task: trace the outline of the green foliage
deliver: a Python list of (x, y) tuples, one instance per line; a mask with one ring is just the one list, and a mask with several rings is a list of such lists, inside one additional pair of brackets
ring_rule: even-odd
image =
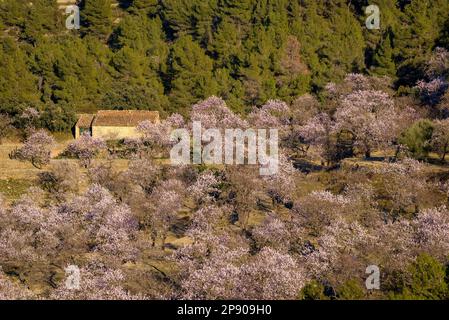
[(29, 11), (29, 14), (24, 24), (24, 34), (27, 39), (31, 42), (35, 42), (42, 38), (51, 33), (55, 33), (58, 31), (58, 27), (61, 28), (62, 24), (62, 16), (58, 8), (56, 0), (41, 0), (34, 2), (32, 7)]
[(100, 103), (100, 108), (105, 109), (127, 110), (131, 109), (146, 110), (154, 110), (163, 112), (168, 103), (167, 99), (163, 94), (163, 89), (160, 83), (156, 81), (152, 83), (149, 81), (144, 84), (140, 84), (133, 81), (126, 81), (118, 80), (113, 82), (112, 86), (106, 91), (102, 100)]
[(310, 92), (319, 94), (328, 81), (338, 82), (349, 72), (368, 72), (374, 75), (387, 75), (397, 80), (397, 84), (406, 91), (424, 76), (425, 62), (436, 45), (448, 47), (449, 21), (447, 14), (449, 7), (449, 0), (399, 2), (387, 0), (376, 0), (381, 12), (381, 30), (368, 30), (365, 26), (365, 1), (349, 2), (345, 0), (324, 1), (308, 0), (299, 1), (283, 0), (139, 0), (121, 1), (119, 7), (113, 8), (111, 0), (86, 0), (81, 2), (81, 30), (69, 32), (64, 27), (64, 12), (58, 8), (56, 0), (3, 0), (0, 4), (0, 55), (2, 63), (0, 67), (0, 110), (12, 115), (20, 113), (25, 107), (49, 104), (70, 104), (76, 112), (93, 112), (99, 108), (130, 108), (159, 110), (164, 112), (183, 111), (190, 105), (212, 94), (221, 95), (235, 111), (245, 113), (254, 105), (262, 105), (269, 99), (281, 99), (290, 103), (303, 94)]
[(31, 73), (27, 65), (28, 59), (24, 51), (20, 48), (16, 42), (9, 38), (1, 39), (0, 46), (0, 105), (0, 112), (6, 113), (13, 115), (19, 113), (24, 109), (26, 104), (35, 104), (39, 102), (38, 83), (38, 79), (35, 75)]
[(312, 74), (313, 85), (319, 88), (323, 87), (327, 82), (339, 80), (348, 72), (362, 70), (364, 69), (364, 42), (361, 24), (357, 21), (355, 17), (348, 9), (345, 1), (337, 1), (324, 4), (312, 0), (308, 1), (304, 1), (306, 7), (295, 7), (294, 15), (300, 18), (292, 22), (292, 26), (301, 44), (305, 61), (307, 61)]
[(23, 28), (24, 27), (28, 12), (27, 5), (30, 2), (26, 0), (5, 0), (0, 3), (0, 20), (5, 26), (12, 27), (14, 26)]
[(76, 121), (76, 117), (73, 106), (66, 104), (61, 103), (57, 104), (50, 103), (45, 105), (45, 107), (42, 111), (39, 119), (41, 127), (47, 128), (52, 131), (67, 131), (71, 130), (74, 125)]
[(413, 0), (404, 7), (404, 14), (400, 15), (402, 24), (407, 26), (407, 28), (400, 28), (395, 40), (398, 57), (398, 74), (401, 78), (398, 84), (413, 86), (422, 76), (422, 70), (425, 61), (429, 56), (440, 36), (447, 16), (449, 2), (445, 0), (427, 1)]
[(378, 46), (374, 54), (373, 61), (372, 74), (382, 76), (387, 76), (394, 77), (396, 72), (396, 66), (394, 60), (394, 52), (392, 47), (392, 43), (390, 33), (387, 33), (385, 37), (382, 42)]
[(111, 6), (112, 6), (111, 0), (84, 0), (84, 6), (82, 12), (82, 20), (86, 28), (85, 31), (89, 34), (96, 36), (102, 39), (105, 39), (111, 33), (112, 29), (112, 25), (113, 19)]
[(363, 299), (365, 296), (365, 290), (360, 283), (360, 280), (356, 279), (351, 279), (342, 284), (341, 286), (337, 288), (337, 298), (343, 300), (354, 300)]
[(449, 296), (448, 285), (446, 281), (446, 268), (438, 261), (427, 254), (421, 254), (409, 268), (407, 273), (404, 277), (404, 279), (400, 293), (391, 295), (393, 298), (398, 299), (426, 300), (431, 299), (429, 300), (447, 299)]
[(432, 149), (431, 142), (433, 130), (433, 125), (430, 120), (424, 119), (416, 122), (402, 134), (399, 140), (399, 143), (406, 146), (408, 150), (412, 155), (414, 157), (418, 159), (422, 159), (426, 157), (431, 150)]
[(129, 10), (130, 12), (139, 14), (140, 13), (145, 13), (149, 15), (154, 16), (159, 10), (159, 0), (131, 0), (131, 4)]
[(109, 81), (108, 70), (102, 67), (102, 60), (106, 58), (104, 52), (98, 52), (93, 44), (92, 39), (87, 38), (81, 39), (71, 36), (57, 38), (57, 41), (51, 41), (47, 40), (39, 43), (34, 51), (33, 60), (33, 72), (41, 77), (39, 85), (42, 96), (42, 100), (46, 102), (63, 103), (69, 103), (76, 106), (81, 109), (88, 105), (97, 104), (100, 99), (102, 92)]
[(324, 293), (325, 288), (322, 284), (315, 280), (313, 281), (312, 281), (306, 285), (304, 287), (301, 292), (300, 297), (300, 299), (305, 300), (327, 300), (329, 299)]
[(173, 44), (169, 59), (170, 95), (171, 109), (180, 111), (184, 110), (200, 100), (216, 93), (217, 89), (217, 85), (212, 76), (212, 71), (213, 67), (212, 60), (204, 52), (198, 44), (194, 42), (191, 36), (182, 36)]

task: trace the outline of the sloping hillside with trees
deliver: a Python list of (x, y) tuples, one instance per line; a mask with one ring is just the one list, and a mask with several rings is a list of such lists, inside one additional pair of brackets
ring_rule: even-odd
[(0, 4), (1, 61), (0, 84), (0, 112), (15, 119), (27, 106), (46, 112), (41, 125), (53, 131), (67, 130), (74, 124), (74, 113), (99, 109), (148, 109), (187, 114), (188, 106), (212, 95), (222, 96), (236, 112), (246, 113), (252, 105), (260, 106), (268, 100), (277, 98), (290, 103), (302, 94), (311, 93), (320, 96), (327, 82), (340, 82), (347, 73), (363, 73), (391, 77), (400, 94), (411, 94), (418, 81), (426, 77), (425, 66), (435, 48), (448, 46), (448, 1), (399, 1), (383, 0), (373, 1), (380, 7), (381, 21), (379, 30), (370, 30), (365, 27), (367, 1), (265, 0), (261, 1), (247, 0), (147, 0), (119, 1), (113, 5), (110, 0), (93, 1), (85, 0), (79, 3), (81, 10), (81, 29), (68, 31), (65, 27), (64, 11), (58, 8), (56, 0), (2, 0)]
[[(348, 1), (338, 0), (87, 0), (81, 1), (81, 29), (66, 30), (64, 13), (55, 0), (0, 0), (0, 299), (449, 299), (449, 90), (449, 0)], [(227, 128), (278, 128), (279, 169), (271, 175), (261, 176), (259, 165), (188, 164), (180, 166), (169, 165), (169, 156), (175, 141), (169, 137), (174, 128), (189, 133), (195, 121), (221, 135)], [(60, 139), (72, 129), (78, 114), (101, 109), (146, 109), (160, 111), (162, 122), (141, 121), (136, 137), (110, 141), (86, 134), (75, 140)], [(380, 7), (380, 29), (367, 29), (365, 9), (369, 3)], [(379, 270), (378, 286), (366, 286), (371, 270)], [(68, 282), (76, 272), (80, 275), (81, 283)]]

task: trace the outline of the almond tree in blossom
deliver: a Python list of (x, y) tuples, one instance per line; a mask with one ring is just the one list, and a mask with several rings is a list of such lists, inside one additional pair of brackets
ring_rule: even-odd
[(127, 172), (127, 176), (130, 181), (139, 186), (140, 186), (145, 193), (150, 194), (156, 185), (160, 178), (161, 171), (160, 167), (156, 165), (152, 159), (148, 157), (143, 157), (145, 158), (130, 161), (129, 166)]
[(232, 212), (231, 208), (227, 206), (219, 206), (212, 204), (208, 205), (204, 205), (196, 211), (193, 214), (187, 234), (194, 238), (198, 235), (205, 234), (210, 234), (219, 233), (224, 230), (229, 223), (229, 218)]
[(143, 300), (148, 298), (143, 295), (130, 293), (124, 286), (125, 281), (126, 279), (124, 274), (121, 270), (112, 268), (102, 264), (94, 262), (84, 267), (80, 268), (79, 288), (68, 288), (63, 280), (56, 289), (51, 293), (51, 299), (60, 300)]
[(422, 199), (426, 197), (426, 192), (431, 192), (431, 186), (424, 178), (424, 173), (425, 165), (416, 160), (407, 158), (395, 163), (387, 163), (374, 169), (374, 172), (379, 175), (380, 188), (379, 191), (383, 198), (389, 200), (389, 210), (388, 217), (393, 219), (398, 216), (407, 212), (407, 210), (419, 211), (419, 205)]
[(77, 139), (69, 144), (66, 149), (66, 153), (70, 156), (78, 158), (83, 166), (87, 168), (91, 163), (91, 162), (102, 150), (106, 149), (106, 144), (104, 140), (100, 138), (95, 138), (88, 134), (84, 134)]
[(20, 120), (21, 124), (25, 129), (28, 133), (29, 132), (35, 129), (37, 125), (37, 123), (40, 117), (40, 112), (34, 108), (32, 107), (27, 107), (22, 113), (20, 116)]
[(228, 166), (225, 171), (224, 186), (227, 192), (227, 203), (232, 206), (236, 217), (234, 218), (233, 222), (238, 222), (243, 229), (247, 228), (251, 213), (258, 204), (260, 199), (266, 197), (266, 192), (263, 187), (264, 181), (260, 178), (257, 166), (248, 166), (236, 165), (234, 166)]
[(236, 299), (245, 293), (238, 291), (238, 284), (241, 280), (240, 275), (241, 270), (240, 263), (247, 253), (246, 249), (239, 247), (235, 248), (229, 247), (223, 243), (222, 239), (216, 237), (203, 235), (203, 241), (188, 246), (176, 252), (176, 260), (182, 269), (182, 277), (180, 282), (181, 290), (181, 297), (187, 299)]
[(11, 280), (5, 275), (0, 268), (0, 300), (4, 301), (5, 300), (31, 300), (36, 299), (35, 294), (22, 284), (18, 281)]
[(212, 96), (207, 99), (196, 104), (192, 108), (190, 114), (191, 121), (199, 121), (204, 129), (213, 128), (242, 128), (242, 129), (247, 127), (247, 123), (232, 111), (229, 109), (224, 100), (215, 96)]
[(396, 137), (396, 131), (394, 129), (398, 122), (397, 113), (393, 101), (388, 94), (380, 91), (368, 90), (363, 91), (357, 91), (350, 94), (343, 99), (341, 107), (337, 109), (335, 114), (336, 126), (336, 130), (341, 131), (345, 131), (351, 134), (354, 141), (354, 145), (364, 153), (366, 158), (370, 157), (373, 150), (380, 147), (385, 147), (391, 144)]
[(269, 214), (260, 225), (256, 226), (251, 232), (252, 236), (256, 243), (259, 248), (270, 247), (283, 252), (290, 250), (291, 246), (292, 246), (291, 242), (293, 237), (293, 234), (288, 226), (288, 223), (281, 220), (280, 218), (273, 214)]
[(318, 279), (324, 277), (330, 281), (336, 286), (341, 283), (354, 277), (363, 277), (366, 267), (371, 264), (377, 264), (375, 260), (369, 260), (368, 256), (378, 244), (378, 238), (377, 234), (372, 232), (356, 221), (352, 222), (345, 221), (344, 217), (339, 217), (329, 225), (325, 229), (317, 241), (317, 247), (307, 255), (303, 257), (305, 263), (308, 269), (309, 274)]
[(441, 47), (436, 47), (430, 58), (427, 62), (426, 70), (426, 76), (430, 78), (435, 78), (441, 76), (447, 76), (449, 71), (449, 53), (446, 49)]
[(154, 155), (160, 152), (167, 153), (167, 148), (173, 145), (174, 142), (171, 138), (171, 131), (174, 129), (181, 128), (185, 126), (184, 118), (178, 114), (174, 114), (159, 123), (155, 123), (150, 121), (142, 121), (137, 127), (137, 131), (141, 132), (141, 137), (137, 139), (127, 139), (126, 142), (128, 146), (132, 146), (139, 151), (144, 151)]
[(312, 236), (318, 236), (322, 233), (324, 228), (325, 228), (345, 213), (350, 211), (351, 201), (346, 197), (342, 195), (335, 195), (328, 191), (314, 191), (308, 195), (297, 200), (294, 205), (293, 211), (298, 223)]
[(416, 87), (419, 92), (421, 100), (425, 103), (431, 106), (434, 106), (439, 103), (441, 98), (449, 87), (448, 83), (445, 79), (441, 77), (436, 77), (438, 78), (433, 79), (428, 82), (422, 80), (418, 81)]
[(422, 102), (433, 108), (439, 103), (449, 87), (447, 80), (449, 69), (449, 52), (443, 48), (437, 47), (427, 62), (425, 73), (426, 79), (417, 82), (416, 86)]
[(275, 174), (268, 176), (264, 176), (264, 181), (265, 179), (267, 185), (266, 189), (274, 204), (275, 203), (283, 203), (285, 204), (292, 201), (296, 186), (295, 184), (297, 179), (299, 178), (299, 173), (294, 167), (291, 161), (284, 155), (280, 153), (279, 158), (278, 170)]
[(24, 264), (31, 264), (38, 261), (44, 261), (57, 253), (57, 249), (60, 244), (60, 240), (57, 233), (57, 228), (64, 223), (63, 217), (56, 215), (51, 211), (43, 209), (38, 201), (44, 198), (44, 192), (37, 188), (33, 188), (14, 203), (12, 207), (6, 210), (0, 217), (0, 248), (2, 249), (1, 264), (11, 263)]
[(200, 204), (206, 203), (213, 202), (215, 198), (219, 191), (218, 187), (220, 183), (220, 179), (211, 171), (205, 171), (198, 175), (195, 182), (190, 186), (189, 186), (187, 190), (189, 195), (193, 198), (197, 205), (202, 205)]
[(440, 207), (436, 208), (432, 208), (423, 210), (419, 212), (416, 218), (412, 220), (412, 227), (414, 230), (414, 236), (413, 238), (419, 251), (430, 254), (434, 257), (441, 259), (446, 259), (449, 246), (447, 240), (449, 236), (449, 210), (445, 207)]
[(185, 277), (181, 280), (182, 296), (189, 299), (295, 299), (303, 286), (305, 280), (303, 271), (293, 257), (270, 248), (265, 248), (253, 256), (249, 255), (247, 250), (241, 247), (230, 248), (222, 244), (217, 244), (203, 260), (194, 263), (185, 256), (181, 255), (178, 261), (184, 267), (189, 264), (188, 271), (184, 273)]
[(300, 292), (306, 280), (305, 273), (296, 260), (288, 254), (279, 252), (274, 249), (268, 247), (263, 249), (258, 253), (249, 259), (249, 262), (243, 265), (240, 270), (240, 280), (238, 284), (239, 299), (262, 300), (281, 300), (285, 299), (289, 300), (298, 298)]
[(318, 150), (318, 153), (323, 162), (325, 161), (329, 164), (331, 160), (331, 154), (334, 143), (332, 137), (334, 131), (335, 125), (334, 121), (330, 118), (328, 114), (324, 113), (320, 113), (315, 116), (307, 121), (304, 125), (298, 127), (296, 130), (298, 138), (307, 146), (304, 150), (305, 154), (309, 149), (311, 147)]
[(259, 129), (259, 128), (264, 129), (274, 128), (279, 129), (282, 133), (282, 131), (287, 129), (286, 126), (290, 124), (291, 111), (287, 104), (284, 102), (276, 100), (270, 100), (260, 108), (255, 108), (248, 116), (248, 120), (252, 127)]
[(72, 223), (76, 225), (83, 234), (84, 243), (89, 246), (90, 250), (121, 261), (134, 258), (137, 252), (135, 247), (131, 243), (136, 234), (138, 226), (137, 221), (127, 205), (117, 203), (116, 199), (111, 195), (109, 191), (98, 185), (92, 185), (85, 194), (75, 199), (71, 202), (59, 208), (62, 213), (60, 215), (68, 221), (72, 218)]
[(148, 217), (148, 225), (150, 226), (152, 242), (153, 246), (154, 246), (158, 237), (161, 241), (161, 248), (165, 250), (165, 242), (170, 228), (175, 222), (177, 218), (177, 214), (183, 205), (184, 191), (185, 189), (181, 181), (177, 180), (169, 180), (164, 181), (153, 190), (150, 197), (153, 204), (151, 213)]
[(24, 145), (13, 154), (13, 157), (16, 157), (21, 160), (26, 160), (31, 162), (33, 166), (39, 169), (46, 165), (50, 162), (51, 150), (55, 146), (55, 142), (54, 138), (45, 131), (41, 129), (33, 133), (25, 140)]

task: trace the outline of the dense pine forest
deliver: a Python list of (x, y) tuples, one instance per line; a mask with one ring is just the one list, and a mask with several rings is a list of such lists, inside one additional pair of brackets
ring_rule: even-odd
[[(9, 299), (196, 299), (287, 300), (402, 299), (449, 299), (449, 16), (449, 0), (142, 0), (112, 1), (0, 0), (0, 300)], [(276, 130), (277, 170), (269, 175), (260, 175), (261, 164), (223, 164), (221, 151), (216, 162), (182, 164), (170, 162), (176, 140), (171, 135), (172, 131), (195, 132), (195, 122), (216, 133), (219, 139), (198, 138), (197, 145), (206, 147), (222, 138), (221, 134), (230, 128)], [(95, 136), (92, 130), (73, 138), (71, 131), (79, 118), (90, 119), (84, 129), (90, 130), (100, 114), (153, 114), (158, 120), (157, 112), (133, 112), (129, 109), (159, 111), (160, 121), (147, 120), (132, 124), (114, 119), (103, 126), (135, 130), (136, 135), (123, 138)], [(80, 5), (80, 29), (67, 29), (66, 3)], [(380, 28), (367, 24), (369, 4), (380, 8)]]
[(435, 48), (449, 46), (448, 20), (449, 4), (446, 0), (422, 1), (403, 1), (381, 0), (372, 2), (380, 7), (381, 19), (380, 30), (365, 27), (367, 1), (251, 0), (147, 0), (119, 1), (117, 6), (113, 6), (110, 0), (81, 1), (81, 29), (68, 31), (65, 27), (66, 14), (54, 0), (2, 0), (0, 4), (1, 61), (0, 80), (0, 111), (14, 117), (30, 106), (43, 111), (42, 126), (54, 131), (68, 130), (74, 123), (76, 113), (105, 109), (150, 109), (170, 113), (175, 111), (185, 115), (189, 106), (212, 95), (221, 96), (236, 112), (245, 113), (254, 105), (260, 106), (269, 99), (278, 98), (289, 103), (305, 93), (320, 95), (327, 82), (338, 82), (349, 72), (392, 77), (397, 94), (408, 95), (418, 80), (425, 78), (425, 63)]

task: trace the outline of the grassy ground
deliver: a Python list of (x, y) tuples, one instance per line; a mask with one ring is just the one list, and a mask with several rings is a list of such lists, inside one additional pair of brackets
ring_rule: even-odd
[[(52, 158), (50, 165), (40, 170), (36, 168), (29, 162), (14, 160), (10, 159), (9, 155), (14, 149), (19, 148), (22, 144), (18, 142), (13, 142), (9, 141), (0, 145), (0, 192), (5, 197), (7, 201), (12, 201), (18, 198), (30, 187), (36, 184), (38, 173), (44, 171), (53, 164), (62, 161), (76, 162), (76, 160), (70, 159), (55, 159), (66, 147), (71, 141), (71, 136), (64, 134), (59, 134), (55, 136), (57, 143), (52, 152)], [(113, 161), (113, 168), (120, 171), (126, 170), (128, 166), (128, 160), (118, 159)], [(86, 174), (86, 169), (81, 169), (81, 174)], [(82, 183), (81, 187), (86, 187), (87, 184)]]
[(16, 199), (30, 187), (35, 184), (37, 173), (40, 171), (27, 162), (21, 162), (9, 159), (9, 153), (20, 145), (16, 143), (6, 143), (0, 146), (0, 191), (8, 202)]

